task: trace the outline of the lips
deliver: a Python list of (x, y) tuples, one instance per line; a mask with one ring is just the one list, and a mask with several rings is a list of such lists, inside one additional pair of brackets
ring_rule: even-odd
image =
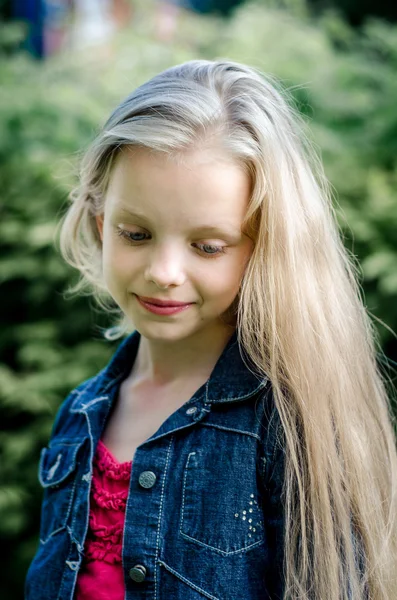
[[(169, 304), (165, 305), (160, 305), (145, 301), (139, 296), (135, 295), (138, 303), (147, 311), (161, 317), (170, 317), (172, 316), (188, 310), (194, 303), (177, 303), (177, 305), (170, 306)], [(152, 301), (158, 302), (160, 300), (155, 298), (151, 298)], [(167, 300), (168, 301), (161, 300), (168, 303), (171, 301)], [(172, 301), (174, 303), (177, 301)]]
[(182, 302), (171, 300), (166, 300), (160, 299), (141, 296), (138, 297), (143, 301), (157, 306), (168, 307), (175, 307), (186, 306), (194, 303), (189, 302)]

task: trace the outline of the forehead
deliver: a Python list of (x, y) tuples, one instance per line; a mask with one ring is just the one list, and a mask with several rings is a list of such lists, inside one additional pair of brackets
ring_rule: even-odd
[(106, 204), (109, 209), (139, 212), (149, 218), (174, 219), (192, 221), (206, 217), (206, 220), (216, 219), (231, 222), (240, 223), (245, 215), (250, 200), (250, 180), (242, 165), (238, 164), (225, 154), (206, 150), (197, 150), (186, 153), (176, 159), (164, 153), (140, 148), (125, 148), (117, 157), (113, 166), (106, 195)]

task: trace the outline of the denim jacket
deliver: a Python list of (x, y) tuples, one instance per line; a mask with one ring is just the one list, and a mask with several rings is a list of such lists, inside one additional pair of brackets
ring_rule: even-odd
[[(283, 588), (282, 564), (283, 558), (284, 513), (280, 496), (284, 469), (280, 422), (274, 403), (269, 381), (254, 374), (238, 343), (236, 331), (227, 344), (206, 383), (162, 424), (156, 432), (136, 449), (133, 459), (125, 521), (122, 556), (125, 586), (125, 600), (261, 600), (282, 598)], [(108, 365), (104, 369), (71, 392), (58, 411), (48, 446), (42, 450), (39, 468), (39, 480), (44, 489), (38, 549), (27, 574), (25, 585), (25, 600), (72, 600), (88, 527), (90, 489), (93, 457), (120, 385), (130, 372), (138, 349), (140, 334), (135, 331), (120, 344)]]

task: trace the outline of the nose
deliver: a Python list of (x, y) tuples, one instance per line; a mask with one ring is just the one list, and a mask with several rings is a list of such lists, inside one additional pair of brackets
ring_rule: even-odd
[(164, 245), (153, 250), (150, 255), (148, 263), (145, 270), (144, 276), (146, 281), (155, 283), (160, 288), (166, 288), (174, 286), (182, 286), (186, 279), (184, 270), (182, 252), (174, 247), (164, 247)]

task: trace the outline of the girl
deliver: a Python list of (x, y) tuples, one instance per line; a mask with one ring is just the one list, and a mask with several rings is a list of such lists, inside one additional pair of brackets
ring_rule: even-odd
[(165, 600), (354, 599), (393, 600), (397, 597), (396, 450), (392, 413), (376, 361), (374, 332), (361, 300), (353, 266), (342, 244), (324, 175), (303, 135), (301, 118), (276, 83), (252, 68), (234, 62), (196, 60), (167, 69), (134, 91), (112, 114), (84, 159), (80, 184), (61, 227), (61, 247), (65, 257), (83, 275), (80, 288), (87, 284), (105, 306), (107, 297), (120, 308), (119, 335), (129, 333), (103, 371), (73, 390), (59, 410), (48, 447), (43, 450), (38, 474), (44, 490), (39, 548), (26, 577), (26, 597), (30, 600), (142, 599)]

